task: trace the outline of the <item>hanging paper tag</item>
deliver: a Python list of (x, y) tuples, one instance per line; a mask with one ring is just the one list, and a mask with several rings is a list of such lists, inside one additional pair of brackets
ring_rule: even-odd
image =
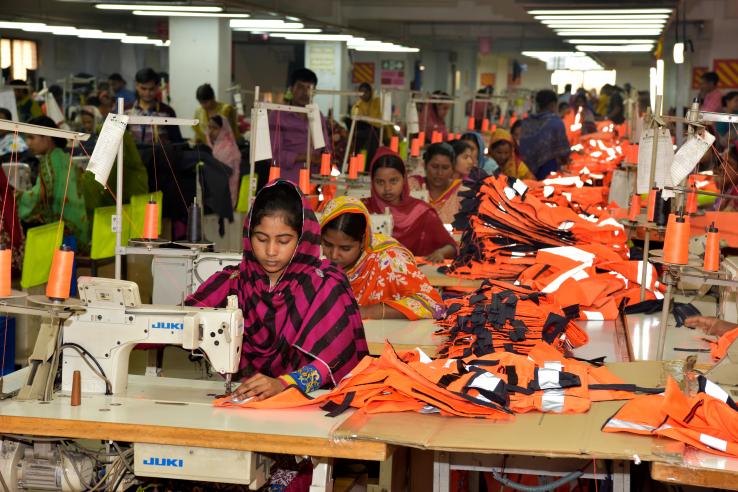
[(256, 123), (255, 135), (252, 130), (251, 143), (254, 147), (254, 161), (272, 160), (272, 151), (270, 137), (270, 131), (268, 117), (266, 109), (258, 109), (255, 111)]
[(309, 110), (308, 117), (310, 126), (313, 148), (318, 149), (325, 147), (325, 142), (320, 111), (318, 104), (310, 104), (305, 107)]
[(704, 136), (700, 135), (695, 135), (684, 143), (678, 150), (674, 157), (671, 172), (672, 182), (677, 184), (682, 182), (690, 173), (715, 141), (715, 136), (708, 132), (704, 132)]
[[(655, 185), (662, 189), (666, 186), (672, 186), (671, 175), (669, 168), (674, 158), (673, 146), (670, 133), (668, 129), (661, 129), (658, 136), (658, 140), (657, 155), (655, 165)], [(653, 150), (654, 136), (654, 129), (648, 129), (643, 132), (639, 147), (637, 181), (637, 193), (641, 194), (649, 192), (651, 185), (649, 182), (650, 176)], [(673, 196), (673, 192), (666, 193), (669, 190), (664, 190), (664, 197), (667, 198)]]
[(406, 108), (407, 132), (409, 135), (414, 134), (419, 132), (419, 120), (416, 103), (409, 101)]
[(104, 123), (101, 131), (96, 143), (86, 170), (92, 172), (95, 176), (95, 180), (105, 187), (115, 159), (119, 150), (128, 121), (128, 116), (109, 113)]
[(242, 94), (238, 91), (234, 93), (234, 104), (238, 115), (240, 116), (244, 116), (245, 114), (242, 95)]
[(59, 106), (54, 97), (51, 93), (47, 92), (45, 95), (46, 115), (54, 121), (58, 125), (64, 121), (64, 116)]
[(391, 121), (392, 117), (392, 100), (391, 93), (387, 92), (383, 94), (382, 118), (386, 121)]

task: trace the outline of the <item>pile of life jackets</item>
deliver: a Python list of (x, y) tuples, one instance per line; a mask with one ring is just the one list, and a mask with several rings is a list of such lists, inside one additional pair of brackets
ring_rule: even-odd
[(624, 228), (603, 209), (590, 214), (573, 208), (568, 201), (564, 206), (544, 201), (529, 192), (529, 188), (523, 181), (505, 176), (495, 177), (486, 177), (469, 183), (470, 190), (465, 192), (460, 211), (453, 225), (456, 230), (463, 230), (459, 256), (446, 271), (446, 274), (470, 278), (512, 280), (534, 263), (537, 251), (545, 247), (591, 244), (605, 245), (626, 259), (628, 252)]
[(694, 396), (683, 393), (674, 379), (670, 378), (663, 394), (641, 395), (626, 403), (603, 427), (603, 432), (626, 432), (645, 435), (663, 436), (682, 442), (711, 453), (728, 456), (738, 456), (738, 407), (731, 397), (720, 387), (700, 375), (698, 381), (698, 390)]
[(648, 389), (625, 383), (604, 366), (563, 357), (557, 350), (544, 342), (539, 342), (532, 347), (527, 356), (505, 352), (455, 359), (432, 359), (418, 349), (397, 354), (389, 343), (380, 357), (367, 356), (331, 391), (313, 398), (292, 387), (270, 398), (260, 401), (249, 400), (243, 401), (227, 396), (215, 401), (215, 406), (268, 409), (297, 407), (318, 404), (331, 416), (337, 416), (349, 408), (356, 408), (367, 413), (415, 412), (508, 421), (517, 413), (536, 412), (559, 413), (580, 413), (588, 411), (593, 401), (630, 399), (639, 393), (661, 392), (661, 389)]
[(607, 212), (609, 187), (603, 185), (604, 175), (592, 174), (586, 166), (578, 175), (552, 174), (544, 180), (531, 183), (529, 193), (545, 203), (550, 203), (562, 207), (569, 207), (581, 214), (601, 216), (603, 221), (607, 219)]
[[(628, 306), (639, 303), (644, 261), (623, 260), (619, 254), (600, 244), (548, 248), (539, 250), (533, 264), (519, 275), (518, 282), (548, 295), (559, 306), (579, 305), (579, 320), (617, 320), (621, 304)], [(665, 286), (659, 283), (657, 271), (651, 263), (646, 262), (646, 300), (650, 301), (662, 299)]]
[(480, 288), (467, 296), (446, 301), (447, 311), (446, 317), (435, 323), (442, 328), (436, 333), (445, 337), (438, 350), (439, 357), (450, 358), (462, 358), (503, 352), (527, 355), (536, 344), (543, 341), (562, 352), (586, 344), (588, 340), (587, 334), (572, 321), (580, 316), (578, 306), (562, 308), (549, 296), (531, 288), (487, 279)]

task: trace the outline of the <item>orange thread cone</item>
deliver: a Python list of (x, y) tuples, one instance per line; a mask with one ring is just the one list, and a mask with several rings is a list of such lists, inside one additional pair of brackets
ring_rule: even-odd
[(710, 225), (707, 231), (706, 247), (705, 249), (703, 269), (707, 271), (718, 271), (720, 266), (720, 249), (718, 229), (714, 228), (714, 223)]
[(352, 180), (357, 179), (358, 177), (358, 157), (354, 155), (350, 157), (349, 166), (349, 173), (348, 178)]
[(630, 221), (636, 221), (637, 217), (640, 212), (641, 204), (640, 195), (634, 194), (631, 198), (630, 206), (629, 211), (629, 215), (628, 217)]
[(492, 133), (496, 131), (497, 130), (497, 126), (496, 124), (492, 124), (490, 130)]
[(158, 203), (152, 200), (147, 203), (146, 207), (142, 237), (146, 239), (158, 239), (158, 235), (159, 227), (158, 228), (159, 216)]
[(74, 252), (64, 244), (62, 247), (54, 252), (50, 273), (46, 289), (46, 296), (51, 299), (60, 300), (65, 300), (69, 298), (70, 292), (73, 262), (74, 262)]
[(698, 208), (697, 194), (695, 188), (691, 188), (693, 189), (687, 194), (686, 207), (686, 212), (689, 214), (694, 214), (697, 212)]
[(365, 172), (366, 164), (366, 155), (365, 153), (361, 153), (357, 155), (358, 161), (358, 171), (359, 173), (363, 173)]
[(469, 130), (474, 130), (475, 128), (475, 118), (472, 116), (471, 115), (468, 119), (468, 123), (467, 128)]
[(416, 138), (412, 140), (411, 145), (411, 157), (419, 157), (420, 153), (420, 149), (421, 143), (420, 138)]
[(488, 132), (490, 127), (490, 122), (488, 118), (484, 118), (482, 121), (482, 124), (481, 131), (484, 133)]
[(461, 133), (456, 133), (455, 138), (456, 140), (460, 140), (461, 138)]
[(280, 169), (278, 166), (274, 165), (270, 167), (268, 182), (272, 182), (278, 180), (280, 177)]
[(648, 197), (647, 210), (647, 219), (650, 223), (654, 221), (654, 216), (658, 191), (658, 188), (652, 188), (649, 193)]
[(399, 152), (399, 137), (397, 136), (392, 136), (390, 142), (390, 149), (395, 153)]
[(426, 132), (424, 131), (422, 131), (418, 133), (418, 139), (421, 143), (421, 145), (425, 143), (426, 139)]
[(331, 153), (324, 152), (321, 156), (321, 165), (320, 172), (321, 176), (329, 176), (331, 173)]
[(453, 141), (455, 139), (455, 135), (453, 133), (449, 133), (447, 136), (447, 141)]
[(666, 229), (663, 251), (663, 259), (668, 263), (684, 265), (688, 263), (688, 250), (690, 226), (686, 221), (682, 214), (677, 215), (671, 214)]
[(11, 295), (11, 291), (12, 249), (4, 247), (6, 245), (0, 245), (0, 297), (7, 297)]
[(517, 118), (514, 114), (510, 119), (509, 124), (510, 128), (512, 128), (517, 120)]
[(308, 168), (301, 168), (299, 176), (299, 185), (300, 189), (304, 195), (309, 195), (310, 191), (310, 174)]

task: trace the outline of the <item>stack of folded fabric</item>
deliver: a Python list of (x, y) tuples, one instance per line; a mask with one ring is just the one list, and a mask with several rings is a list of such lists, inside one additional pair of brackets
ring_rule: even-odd
[(512, 419), (514, 414), (534, 411), (553, 413), (585, 413), (594, 401), (631, 399), (638, 393), (655, 393), (663, 390), (642, 388), (624, 382), (602, 365), (580, 361), (564, 357), (548, 344), (539, 341), (526, 356), (507, 352), (456, 359), (432, 359), (419, 350), (396, 353), (389, 343), (380, 357), (366, 357), (331, 391), (313, 398), (304, 394), (296, 387), (291, 387), (269, 399), (240, 401), (229, 396), (216, 400), (215, 406), (270, 409), (289, 408), (318, 404), (333, 417), (352, 407), (367, 413), (414, 412), (489, 419), (503, 421)]
[(529, 192), (528, 186), (520, 180), (505, 176), (487, 177), (471, 182), (454, 223), (454, 229), (465, 231), (462, 237), (459, 256), (446, 271), (449, 275), (463, 276), (471, 278), (513, 280), (529, 266), (533, 264), (537, 251), (545, 247), (587, 244), (604, 244), (626, 259), (628, 251), (623, 227), (604, 210), (586, 213), (571, 206), (569, 201), (563, 206), (544, 201)]
[(445, 336), (445, 341), (439, 346), (438, 357), (457, 358), (486, 355), (495, 352), (508, 352), (526, 355), (541, 340), (561, 351), (585, 345), (588, 340), (587, 334), (572, 321), (580, 316), (578, 306), (561, 308), (552, 297), (529, 287), (517, 286), (508, 283), (488, 280), (474, 293), (461, 298), (446, 300), (447, 316), (436, 323), (441, 327), (438, 334)]

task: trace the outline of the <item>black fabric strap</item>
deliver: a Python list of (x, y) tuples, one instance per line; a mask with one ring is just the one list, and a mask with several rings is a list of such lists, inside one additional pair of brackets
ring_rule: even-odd
[(330, 401), (321, 407), (322, 410), (330, 412), (326, 416), (334, 418), (349, 409), (355, 395), (355, 392), (348, 392), (344, 397), (343, 401), (339, 404), (335, 404), (334, 402)]

